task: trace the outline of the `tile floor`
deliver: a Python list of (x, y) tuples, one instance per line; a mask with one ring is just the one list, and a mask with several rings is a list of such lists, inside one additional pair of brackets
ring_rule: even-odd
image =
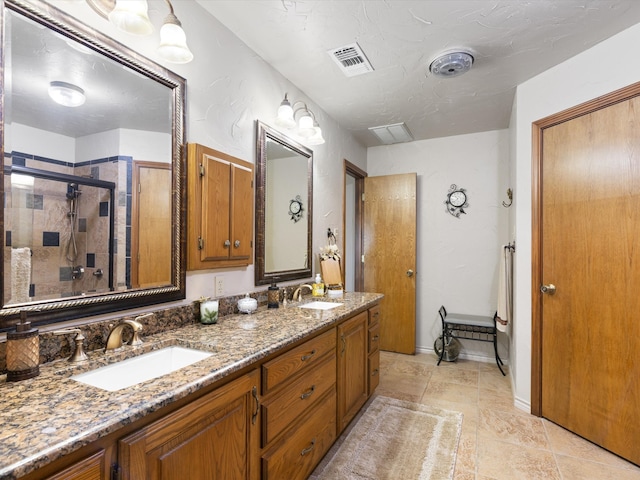
[(589, 480), (593, 479), (640, 480), (640, 468), (545, 420), (531, 415), (514, 407), (509, 377), (503, 377), (495, 364), (461, 360), (436, 366), (437, 358), (432, 354), (420, 354), (413, 356), (381, 352), (381, 383), (376, 392), (381, 395), (422, 403), (460, 412), (464, 415), (455, 471), (454, 480), (527, 480), (532, 479), (557, 480)]

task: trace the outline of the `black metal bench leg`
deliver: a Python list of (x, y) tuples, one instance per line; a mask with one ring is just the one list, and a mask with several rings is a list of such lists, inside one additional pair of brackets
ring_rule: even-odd
[(442, 360), (444, 355), (445, 345), (445, 336), (443, 331), (442, 340), (442, 344), (441, 351), (438, 362), (437, 361), (437, 366), (439, 366)]
[(504, 365), (500, 357), (499, 356), (497, 346), (497, 333), (494, 333), (494, 349), (496, 360), (497, 365), (501, 372), (503, 376), (507, 376), (503, 370), (501, 365)]

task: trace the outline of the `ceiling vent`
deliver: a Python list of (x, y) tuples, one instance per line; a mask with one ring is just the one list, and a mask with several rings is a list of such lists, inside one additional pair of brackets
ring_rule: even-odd
[(374, 70), (363, 51), (357, 43), (353, 43), (345, 46), (330, 50), (327, 52), (338, 65), (347, 78), (371, 72)]
[(383, 144), (388, 145), (398, 143), (410, 142), (414, 140), (411, 133), (408, 129), (405, 123), (396, 123), (398, 124), (393, 124), (375, 127), (370, 127), (369, 129)]

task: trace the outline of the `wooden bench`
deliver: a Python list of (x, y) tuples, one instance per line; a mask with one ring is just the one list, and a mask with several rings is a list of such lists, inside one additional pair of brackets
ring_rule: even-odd
[(502, 368), (503, 363), (499, 356), (497, 346), (497, 333), (496, 320), (497, 312), (494, 317), (454, 313), (447, 313), (446, 308), (442, 305), (439, 311), (442, 323), (442, 347), (437, 365), (440, 365), (445, 353), (445, 346), (449, 344), (451, 338), (466, 339), (493, 343), (496, 361), (498, 367), (504, 377), (505, 373)]

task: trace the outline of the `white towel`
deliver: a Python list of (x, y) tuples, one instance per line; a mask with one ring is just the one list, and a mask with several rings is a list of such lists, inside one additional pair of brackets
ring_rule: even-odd
[(21, 248), (11, 248), (11, 300), (8, 302), (12, 304), (28, 302), (30, 300), (29, 295), (31, 280), (31, 250), (27, 247)]
[(499, 269), (498, 299), (496, 325), (497, 329), (502, 332), (506, 332), (512, 317), (512, 250), (510, 246), (503, 246)]

